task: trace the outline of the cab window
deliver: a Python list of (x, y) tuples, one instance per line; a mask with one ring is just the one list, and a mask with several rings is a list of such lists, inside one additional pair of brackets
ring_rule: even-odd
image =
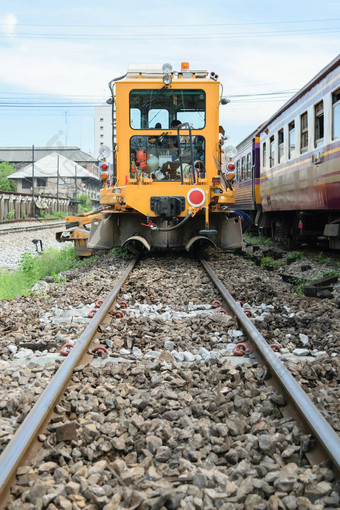
[(206, 104), (206, 95), (204, 90), (181, 89), (177, 90), (173, 89), (162, 88), (160, 89), (152, 89), (132, 90), (129, 97), (130, 113), (130, 126), (134, 129), (173, 129), (174, 120), (183, 123), (187, 122), (195, 129), (203, 129), (205, 126)]
[[(149, 136), (143, 135), (130, 137), (130, 178), (138, 177), (141, 174), (159, 181), (175, 181), (181, 179), (180, 170), (179, 150), (178, 137), (162, 133), (161, 135)], [(205, 139), (201, 136), (192, 136), (193, 148), (193, 157), (196, 177), (205, 177)], [(183, 163), (183, 172), (184, 178), (190, 178), (192, 174), (190, 147), (190, 135), (180, 135), (181, 154), (185, 155), (182, 159)]]
[[(168, 110), (164, 109), (155, 109), (153, 108), (149, 110), (148, 115), (148, 125), (150, 129), (160, 129), (167, 128), (168, 125), (169, 127), (169, 114)], [(140, 110), (138, 110), (139, 112), (140, 114)]]

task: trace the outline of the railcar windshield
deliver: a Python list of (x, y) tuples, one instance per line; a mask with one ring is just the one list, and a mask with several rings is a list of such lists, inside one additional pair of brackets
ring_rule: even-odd
[(134, 129), (169, 129), (174, 128), (175, 120), (179, 123), (187, 122), (195, 129), (203, 129), (205, 126), (206, 96), (204, 90), (197, 90), (183, 89), (177, 90), (164, 87), (160, 89), (152, 89), (132, 90), (130, 93), (130, 126)]
[[(131, 158), (130, 177), (132, 178), (142, 174), (160, 181), (176, 181), (181, 179), (178, 141), (178, 137), (163, 132), (160, 136), (133, 136), (130, 140), (130, 154)], [(192, 136), (193, 156), (196, 177), (205, 178), (205, 139), (201, 136)], [(190, 147), (190, 135), (181, 135), (180, 140), (184, 178), (190, 178), (192, 175), (192, 165)]]

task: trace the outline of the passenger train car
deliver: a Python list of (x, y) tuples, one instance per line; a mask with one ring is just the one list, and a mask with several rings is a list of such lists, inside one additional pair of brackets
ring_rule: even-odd
[(117, 129), (114, 147), (114, 167), (112, 179), (109, 174), (107, 163), (101, 163), (103, 187), (100, 193), (101, 216), (92, 220), (87, 247), (91, 249), (109, 249), (116, 246), (127, 246), (138, 252), (145, 252), (153, 248), (185, 248), (189, 250), (211, 244), (227, 248), (237, 248), (242, 246), (241, 218), (233, 212), (235, 193), (232, 185), (234, 174), (226, 172), (222, 164), (223, 156), (223, 129), (219, 125), (219, 107), (227, 102), (221, 95), (221, 88), (216, 74), (205, 71), (189, 69), (189, 63), (183, 63), (180, 71), (174, 72), (170, 65), (166, 64), (161, 68), (131, 66), (125, 75), (109, 83)]
[(313, 243), (319, 235), (329, 238), (330, 247), (340, 249), (340, 56), (338, 56), (309, 82), (267, 121), (237, 147), (238, 153), (235, 159), (236, 173), (236, 201), (235, 206), (251, 212), (256, 225), (266, 233), (270, 233), (274, 238), (288, 240), (302, 240)]

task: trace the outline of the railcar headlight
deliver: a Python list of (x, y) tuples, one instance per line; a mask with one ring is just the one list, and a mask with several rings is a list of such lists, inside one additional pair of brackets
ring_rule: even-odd
[(227, 146), (224, 150), (224, 152), (227, 158), (234, 158), (237, 154), (237, 149), (233, 146)]
[(171, 74), (173, 69), (171, 64), (167, 63), (166, 63), (164, 64), (163, 64), (162, 68), (162, 72), (165, 74)]
[(163, 81), (166, 86), (170, 85), (172, 81), (172, 78), (170, 74), (165, 74), (164, 78), (163, 76)]

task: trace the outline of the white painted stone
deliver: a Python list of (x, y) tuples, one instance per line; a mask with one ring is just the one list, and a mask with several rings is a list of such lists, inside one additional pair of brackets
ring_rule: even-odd
[(224, 350), (227, 352), (229, 352), (233, 351), (234, 347), (235, 349), (236, 343), (229, 343)]
[(228, 331), (229, 336), (233, 338), (237, 338), (243, 336), (243, 332), (239, 330), (231, 330), (233, 329), (229, 330)]
[(195, 357), (192, 353), (188, 351), (184, 351), (183, 353), (184, 359), (184, 361), (190, 362), (194, 362), (195, 361)]
[(19, 359), (21, 359), (32, 358), (34, 355), (33, 351), (31, 349), (21, 348), (15, 355), (14, 353), (14, 358)]
[(315, 351), (317, 352), (313, 352), (313, 355), (316, 357), (320, 357), (325, 355), (328, 353), (325, 351)]
[(309, 344), (309, 337), (307, 335), (300, 333), (299, 336), (299, 338), (301, 342), (303, 345), (304, 346), (310, 345)]
[(184, 356), (183, 352), (179, 352), (176, 350), (172, 350), (171, 353), (176, 360), (181, 362), (184, 361)]
[(144, 355), (143, 354), (140, 348), (136, 347), (133, 347), (132, 351), (132, 355), (136, 357), (136, 358), (140, 358)]
[(204, 347), (200, 347), (199, 351), (202, 358), (204, 360), (208, 359), (210, 357), (210, 353), (209, 350), (208, 350)]
[(144, 358), (149, 359), (156, 359), (160, 354), (160, 352), (158, 351), (151, 351), (153, 350), (149, 351), (144, 355)]
[(293, 350), (293, 354), (297, 356), (308, 356), (309, 352), (309, 350), (304, 348), (297, 348)]

